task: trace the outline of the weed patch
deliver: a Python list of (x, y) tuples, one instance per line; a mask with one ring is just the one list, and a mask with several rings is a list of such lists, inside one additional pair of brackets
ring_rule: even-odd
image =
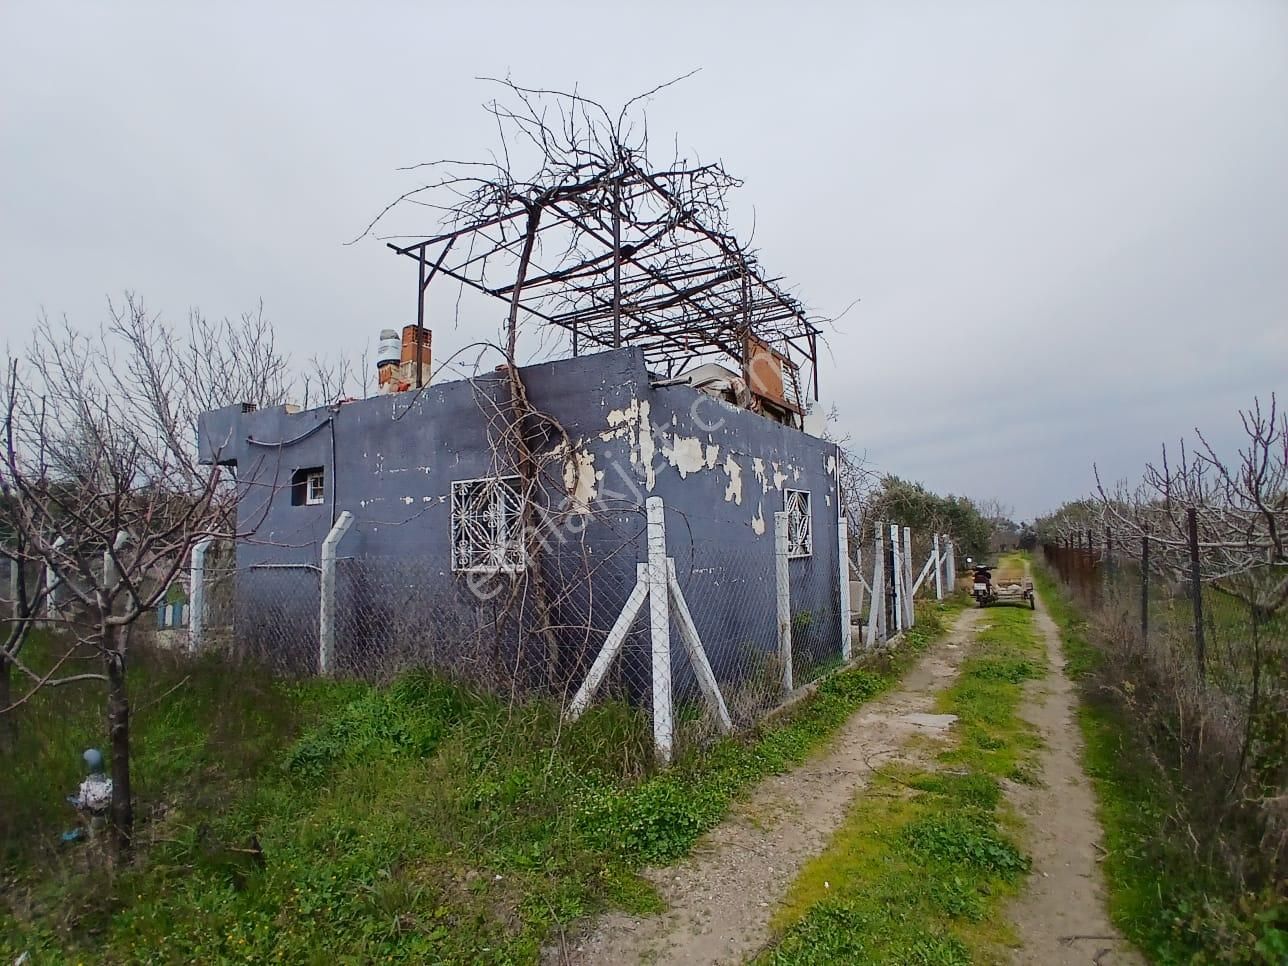
[(930, 859), (949, 864), (961, 864), (1011, 880), (1029, 870), (1029, 860), (1008, 840), (999, 833), (991, 815), (985, 813), (959, 810), (925, 817), (910, 824), (904, 831), (908, 845), (915, 851)]
[[(796, 765), (827, 740), (857, 707), (891, 686), (908, 662), (943, 630), (957, 604), (927, 608), (904, 649), (880, 665), (843, 670), (824, 680), (812, 696), (751, 734), (725, 739), (661, 772), (654, 772), (648, 715), (621, 703), (597, 704), (570, 727), (552, 702), (509, 703), (472, 693), (426, 673), (407, 674), (385, 689), (352, 682), (245, 682), (217, 663), (139, 714), (140, 793), (159, 802), (142, 825), (137, 863), (106, 879), (90, 870), (87, 851), (71, 852), (58, 865), (14, 830), (0, 915), (0, 956), (135, 961), (450, 961), (535, 962), (551, 935), (606, 906), (656, 913), (661, 900), (636, 870), (680, 857), (725, 815), (731, 802), (754, 782)], [(68, 729), (57, 781), (35, 775), (53, 755), (38, 748), (20, 763), (20, 785), (56, 802), (74, 785), (81, 738)], [(173, 678), (143, 678), (149, 691), (161, 694), (193, 671), (176, 662)], [(93, 733), (90, 705), (75, 727)]]

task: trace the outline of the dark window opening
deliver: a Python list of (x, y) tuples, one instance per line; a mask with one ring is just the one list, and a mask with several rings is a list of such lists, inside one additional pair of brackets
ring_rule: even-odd
[(293, 473), (291, 484), (291, 502), (292, 506), (321, 505), (325, 500), (325, 480), (323, 468), (319, 467), (300, 468)]

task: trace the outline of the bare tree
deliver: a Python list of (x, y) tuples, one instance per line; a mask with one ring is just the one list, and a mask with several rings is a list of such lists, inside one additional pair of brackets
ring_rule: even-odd
[(1279, 411), (1273, 394), (1267, 410), (1256, 399), (1250, 409), (1239, 412), (1245, 440), (1233, 460), (1219, 453), (1197, 429), (1197, 447), (1181, 442), (1175, 457), (1164, 447), (1160, 462), (1147, 464), (1140, 484), (1132, 491), (1124, 484), (1108, 487), (1097, 477), (1099, 522), (1120, 548), (1137, 548), (1143, 536), (1149, 538), (1152, 566), (1178, 577), (1191, 567), (1190, 510), (1196, 524), (1203, 580), (1248, 604), (1265, 616), (1280, 612), (1288, 602), (1288, 415)]
[[(145, 309), (132, 294), (112, 309), (109, 323), (92, 336), (42, 318), (22, 359), (9, 358), (3, 390), (3, 453), (0, 459), (0, 526), (10, 541), (8, 552), (19, 568), (18, 600), (0, 649), (0, 715), (9, 716), (41, 690), (88, 682), (105, 688), (113, 788), (111, 815), (117, 853), (127, 853), (133, 832), (127, 670), (132, 627), (162, 599), (200, 539), (234, 535), (236, 493), (223, 468), (198, 462), (193, 431), (196, 413), (233, 400), (267, 404), (279, 400), (286, 387), (287, 367), (261, 314), (211, 326), (194, 312), (188, 339)], [(29, 661), (23, 650), (38, 622), (52, 630), (52, 650)]]

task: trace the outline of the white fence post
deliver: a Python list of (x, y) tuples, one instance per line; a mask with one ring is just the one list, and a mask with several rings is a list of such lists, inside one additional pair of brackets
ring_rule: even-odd
[(322, 544), (321, 555), (319, 630), (320, 634), (319, 669), (320, 674), (328, 674), (333, 670), (335, 646), (335, 581), (337, 550), (338, 544), (353, 522), (353, 515), (348, 511), (342, 511)]
[(890, 528), (893, 588), (894, 594), (894, 634), (902, 631), (905, 625), (904, 587), (900, 532), (899, 526), (891, 523)]
[(933, 549), (935, 590), (936, 600), (941, 602), (943, 599), (942, 561), (940, 553), (940, 536), (937, 534), (933, 534)]
[(915, 590), (913, 571), (913, 558), (911, 528), (904, 526), (903, 531), (903, 577), (905, 592), (906, 619), (905, 626), (911, 629), (915, 624)]
[[(57, 591), (61, 582), (58, 574), (51, 564), (46, 564), (45, 571), (45, 607), (47, 619), (53, 621), (58, 619), (59, 615)], [(53, 548), (55, 552), (65, 544), (65, 538), (61, 536), (53, 542)]]
[(605, 676), (613, 660), (621, 650), (627, 634), (649, 592), (647, 564), (637, 564), (637, 582), (609, 632), (602, 647), (585, 679), (574, 696), (565, 713), (566, 720), (575, 721), (586, 710), (593, 695)]
[(727, 734), (733, 731), (732, 721), (718, 684), (677, 579), (673, 559), (667, 557), (668, 586), (677, 626), (680, 630), (681, 638), (689, 652), (695, 676), (720, 729)]
[(779, 654), (783, 677), (782, 681), (784, 691), (790, 692), (793, 688), (792, 639), (788, 558), (788, 513), (778, 511), (775, 515), (775, 552)]
[(883, 523), (877, 522), (874, 527), (875, 536), (874, 557), (874, 567), (869, 608), (868, 630), (866, 645), (871, 648), (884, 638), (884, 542)]
[(192, 652), (198, 652), (204, 648), (206, 605), (206, 572), (205, 565), (207, 552), (214, 541), (210, 536), (196, 543), (192, 549), (191, 560), (191, 586), (190, 601), (191, 607), (189, 625), (189, 647)]
[(851, 628), (850, 572), (847, 522), (843, 516), (838, 522), (839, 590), (841, 646), (841, 656), (843, 661), (849, 661), (852, 653)]
[(951, 537), (946, 536), (947, 548), (946, 571), (948, 584), (950, 593), (956, 593), (957, 587), (957, 575), (955, 553), (955, 546)]
[(669, 599), (667, 575), (664, 505), (661, 497), (649, 497), (646, 502), (647, 520), (647, 535), (652, 683), (653, 725), (656, 757), (664, 764), (671, 761), (673, 749), (673, 731)]
[(857, 600), (851, 600), (851, 615), (862, 615), (865, 599), (865, 591), (869, 590), (863, 571), (863, 559), (861, 544), (856, 547), (856, 557), (854, 563), (854, 572), (858, 574)]

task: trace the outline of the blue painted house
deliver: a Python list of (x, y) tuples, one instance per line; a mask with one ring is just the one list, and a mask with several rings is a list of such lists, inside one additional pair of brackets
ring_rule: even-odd
[[(548, 418), (525, 428), (529, 472), (517, 473), (512, 448), (499, 434), (510, 390), (505, 371), (301, 412), (236, 406), (205, 413), (198, 424), (202, 459), (234, 468), (239, 490), (235, 640), (240, 651), (280, 667), (305, 673), (317, 667), (318, 562), (322, 542), (343, 511), (354, 521), (338, 545), (336, 666), (344, 671), (375, 676), (415, 664), (434, 664), (484, 684), (563, 689), (577, 685), (620, 611), (645, 555), (644, 499), (660, 495), (666, 506), (667, 549), (718, 679), (728, 684), (765, 671), (777, 646), (774, 589), (774, 513), (792, 512), (790, 576), (797, 676), (839, 655), (837, 445), (738, 405), (690, 380), (651, 373), (640, 348), (628, 347), (526, 367), (521, 372), (532, 407)], [(618, 676), (630, 689), (633, 663), (647, 659), (647, 621), (641, 621)], [(676, 643), (677, 684), (687, 681), (686, 658)]]

